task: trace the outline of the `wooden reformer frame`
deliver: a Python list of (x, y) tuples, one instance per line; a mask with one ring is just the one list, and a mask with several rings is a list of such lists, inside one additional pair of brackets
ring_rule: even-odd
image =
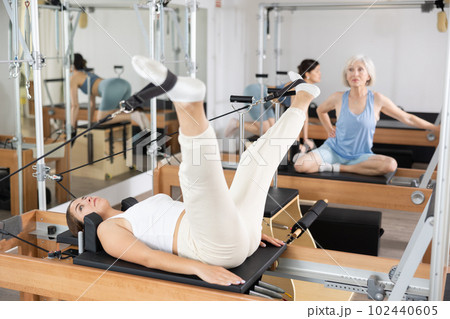
[[(381, 127), (377, 127), (374, 136), (374, 143), (398, 145), (438, 147), (439, 142), (439, 136), (430, 141), (428, 138), (429, 131), (418, 129), (385, 128)], [(326, 140), (328, 137), (325, 130), (317, 118), (309, 118), (308, 134), (309, 138), (315, 139)]]
[[(355, 206), (371, 207), (375, 208), (417, 212), (422, 212), (426, 203), (431, 195), (432, 190), (413, 187), (409, 187), (392, 185), (367, 183), (322, 179), (301, 176), (281, 175), (280, 173), (277, 177), (277, 186), (283, 188), (298, 189), (301, 200), (315, 201), (326, 198), (330, 203)], [(178, 166), (172, 166), (166, 165), (159, 169), (158, 178), (155, 178), (155, 187), (159, 184), (157, 191), (170, 195), (172, 186), (179, 186), (178, 175)], [(426, 171), (414, 169), (398, 169), (395, 176), (418, 179)], [(423, 192), (424, 200), (422, 204), (414, 204), (411, 199), (411, 195), (416, 191)], [(235, 173), (234, 170), (225, 169), (224, 172), (227, 182), (230, 186)], [(432, 177), (435, 178), (435, 172)]]

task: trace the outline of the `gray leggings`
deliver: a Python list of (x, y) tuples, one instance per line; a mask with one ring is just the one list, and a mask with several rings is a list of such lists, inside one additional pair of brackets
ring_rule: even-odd
[(107, 111), (117, 109), (120, 101), (128, 99), (131, 95), (131, 85), (126, 80), (119, 78), (112, 78), (108, 79), (105, 79), (100, 82), (98, 88), (99, 94), (102, 98), (99, 108), (100, 111)]

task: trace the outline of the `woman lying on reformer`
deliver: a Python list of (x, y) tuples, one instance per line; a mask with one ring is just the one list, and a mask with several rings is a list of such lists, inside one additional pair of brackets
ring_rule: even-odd
[[(375, 78), (375, 68), (372, 60), (365, 56), (359, 55), (349, 59), (343, 71), (343, 80), (345, 85), (351, 88), (347, 92), (335, 92), (317, 108), (318, 116), (329, 137), (322, 146), (297, 159), (294, 165), (296, 171), (302, 173), (311, 173), (328, 171), (337, 172), (346, 172), (367, 175), (382, 175), (396, 171), (397, 163), (393, 158), (383, 155), (373, 154), (372, 149), (376, 123), (380, 118), (381, 112), (407, 125), (433, 131), (438, 135), (440, 127), (419, 118), (402, 110), (388, 98), (380, 93), (371, 91), (367, 87), (373, 85)], [(337, 121), (335, 127), (332, 124), (328, 112), (336, 110)]]
[[(95, 211), (105, 220), (99, 225), (97, 233), (104, 250), (111, 256), (152, 268), (180, 274), (193, 274), (210, 283), (222, 285), (238, 285), (243, 283), (242, 278), (225, 269), (239, 266), (262, 245), (262, 240), (277, 246), (285, 245), (282, 241), (262, 234), (261, 230), (265, 202), (272, 178), (282, 159), (301, 131), (310, 101), (319, 95), (319, 89), (312, 84), (302, 83), (296, 87), (296, 95), (291, 107), (284, 113), (276, 124), (243, 154), (231, 186), (228, 188), (224, 175), (216, 136), (205, 115), (203, 105), (205, 86), (201, 81), (187, 77), (178, 77), (174, 87), (166, 92), (174, 104), (180, 125), (179, 140), (183, 159), (179, 169), (179, 178), (184, 202), (176, 201), (164, 194), (158, 194), (140, 202), (124, 212), (112, 208), (106, 199), (87, 196), (73, 200), (67, 210), (67, 224), (74, 235), (83, 228), (83, 217)], [(172, 75), (162, 64), (137, 55), (131, 62), (139, 75), (155, 84), (159, 85)], [(290, 75), (293, 81), (302, 78), (292, 71)]]

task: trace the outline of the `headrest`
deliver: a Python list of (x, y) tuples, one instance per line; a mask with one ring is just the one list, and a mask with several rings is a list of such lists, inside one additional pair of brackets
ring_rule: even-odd
[(97, 235), (97, 229), (99, 225), (103, 220), (97, 213), (92, 213), (85, 216), (84, 219), (84, 247), (86, 251), (94, 252), (95, 253), (103, 250), (103, 249)]
[(129, 197), (121, 201), (121, 211), (125, 211), (134, 205), (138, 203), (138, 201), (133, 197)]

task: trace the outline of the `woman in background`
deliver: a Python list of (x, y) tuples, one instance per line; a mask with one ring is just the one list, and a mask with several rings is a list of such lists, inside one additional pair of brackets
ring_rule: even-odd
[[(98, 121), (108, 115), (118, 110), (120, 101), (128, 99), (131, 95), (131, 85), (126, 80), (119, 78), (114, 78), (104, 79), (92, 72), (88, 72), (87, 63), (81, 54), (75, 52), (72, 67), (72, 75), (70, 80), (71, 92), (71, 121), (72, 131), (76, 133), (77, 122), (79, 110), (78, 89), (80, 89), (83, 93), (88, 94), (88, 77), (90, 80), (90, 93), (91, 119), (94, 121)], [(149, 123), (143, 112), (132, 112), (131, 117), (142, 129), (149, 128)], [(110, 123), (126, 121), (131, 119), (129, 114), (120, 114), (113, 119)], [(96, 109), (95, 97), (101, 97), (102, 99), (97, 111)]]
[[(367, 88), (375, 82), (375, 68), (371, 59), (361, 54), (348, 59), (343, 71), (343, 82), (350, 90), (343, 92), (337, 92), (333, 94), (318, 107), (317, 112), (319, 118), (329, 137), (323, 145), (302, 157), (298, 158), (294, 165), (296, 172), (305, 173), (324, 172), (328, 171), (335, 172), (346, 172), (365, 175), (382, 175), (396, 171), (397, 165), (395, 159), (384, 155), (374, 154), (372, 151), (375, 128), (381, 112), (407, 125), (433, 131), (438, 135), (440, 127), (419, 118), (402, 110), (387, 97), (378, 92), (371, 91)], [(337, 121), (335, 126), (332, 125), (328, 112), (336, 110)]]
[[(302, 76), (306, 83), (313, 84), (319, 83), (321, 79), (320, 65), (318, 61), (311, 59), (304, 59), (297, 67), (298, 73)], [(252, 107), (249, 113), (254, 121), (252, 122), (245, 122), (244, 125), (245, 130), (255, 135), (260, 135), (260, 126), (261, 110), (262, 104), (257, 105)], [(262, 117), (263, 133), (264, 133), (275, 124), (275, 115), (271, 102), (264, 103), (264, 108)], [(308, 150), (315, 148), (314, 142), (308, 138), (308, 114), (306, 114), (307, 117), (303, 129), (303, 144), (299, 144), (299, 149), (300, 153), (304, 153)], [(261, 84), (257, 83), (246, 86), (242, 95), (247, 96), (253, 96), (257, 100), (261, 99)], [(230, 120), (224, 136), (229, 137), (235, 133), (239, 127), (239, 123), (237, 119), (234, 118)], [(280, 98), (280, 102), (288, 108), (291, 104), (291, 96)], [(268, 87), (264, 85), (263, 88), (263, 95), (264, 97), (268, 95)], [(290, 84), (292, 82), (287, 82), (276, 87), (277, 89), (281, 89)]]

